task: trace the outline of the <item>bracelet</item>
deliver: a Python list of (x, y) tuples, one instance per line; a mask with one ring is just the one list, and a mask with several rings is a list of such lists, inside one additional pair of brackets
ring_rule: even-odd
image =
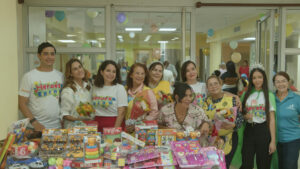
[(32, 118), (29, 122), (32, 124), (35, 120), (36, 122), (36, 118)]

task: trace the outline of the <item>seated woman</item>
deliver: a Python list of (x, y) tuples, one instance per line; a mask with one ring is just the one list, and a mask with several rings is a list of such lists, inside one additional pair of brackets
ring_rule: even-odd
[(131, 67), (129, 72), (127, 76), (127, 85), (128, 101), (128, 105), (127, 112), (125, 117), (126, 129), (127, 132), (132, 133), (134, 130), (134, 126), (137, 122), (145, 120), (157, 120), (158, 115), (158, 111), (157, 102), (154, 94), (152, 90), (148, 87), (147, 88), (148, 82), (148, 71), (146, 67), (146, 65), (140, 63), (136, 63), (131, 66)]
[[(227, 94), (222, 91), (222, 82), (220, 78), (212, 74), (207, 80), (206, 85), (208, 90), (209, 96), (204, 104), (204, 109), (209, 119), (215, 122), (215, 116), (216, 112), (220, 112), (225, 110), (226, 112), (234, 110), (230, 108), (236, 107), (235, 111), (237, 114), (232, 113), (231, 123), (222, 122), (218, 131), (216, 129), (216, 122), (214, 125), (214, 129), (211, 136), (216, 136), (218, 141), (218, 148), (224, 149), (227, 168), (229, 168), (231, 162), (237, 146), (238, 140), (237, 129), (242, 125), (243, 119), (241, 113), (237, 112), (236, 98), (231, 95)], [(227, 114), (230, 115), (230, 113)]]
[(149, 87), (151, 88), (155, 95), (158, 102), (158, 108), (162, 108), (161, 107), (169, 102), (173, 101), (172, 100), (170, 96), (172, 91), (171, 90), (170, 84), (168, 81), (162, 80), (163, 78), (164, 67), (162, 63), (158, 61), (154, 62), (149, 66)]
[(61, 94), (61, 117), (63, 118), (64, 122), (64, 128), (69, 128), (73, 127), (74, 123), (74, 121), (78, 121), (90, 119), (87, 117), (82, 117), (77, 113), (76, 109), (82, 101), (82, 103), (91, 103), (91, 95), (90, 91), (91, 87), (88, 82), (87, 72), (83, 67), (81, 61), (73, 58), (73, 59), (69, 60), (66, 65), (65, 76), (65, 82), (64, 87)]
[(173, 96), (175, 101), (174, 103), (170, 103), (162, 107), (160, 111), (160, 115), (159, 122), (160, 128), (169, 128), (176, 129), (182, 131), (184, 131), (191, 127), (195, 130), (199, 130), (201, 134), (205, 134), (207, 135), (209, 131), (209, 125), (208, 121), (209, 121), (203, 109), (196, 105), (192, 104), (194, 98), (194, 94), (192, 89), (188, 84), (184, 83), (179, 83), (175, 85), (175, 90), (174, 88)]

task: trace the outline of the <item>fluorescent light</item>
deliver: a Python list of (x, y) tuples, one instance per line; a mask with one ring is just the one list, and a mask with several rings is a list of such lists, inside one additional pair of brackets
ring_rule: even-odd
[(142, 28), (125, 28), (125, 31), (142, 31)]
[(168, 41), (158, 41), (158, 43), (168, 43)]
[(159, 31), (176, 31), (176, 28), (159, 28)]
[(253, 41), (257, 39), (254, 37), (248, 37), (243, 39), (245, 41)]
[(121, 35), (116, 36), (120, 39), (122, 39), (124, 37)]
[(65, 35), (68, 37), (73, 37), (78, 35), (69, 34)]
[(144, 41), (146, 42), (149, 41), (152, 36), (151, 35), (149, 35), (147, 36), (146, 37)]
[(69, 40), (66, 39), (62, 40), (58, 40), (59, 42), (64, 43), (75, 43), (77, 42), (73, 40)]
[(177, 37), (172, 38), (174, 39), (170, 39), (173, 40), (178, 40), (180, 38)]

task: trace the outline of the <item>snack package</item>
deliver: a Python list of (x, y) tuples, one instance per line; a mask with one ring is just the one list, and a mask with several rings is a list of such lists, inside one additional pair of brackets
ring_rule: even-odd
[(176, 141), (176, 129), (159, 129), (158, 132), (158, 144), (157, 144), (158, 146), (169, 147), (171, 142), (174, 141)]
[(23, 119), (15, 122), (8, 128), (8, 133), (11, 133), (16, 135), (15, 142), (13, 143), (17, 144), (22, 142), (23, 140), (24, 142), (24, 136), (26, 128), (29, 123), (29, 118), (25, 118), (27, 119)]
[(65, 156), (67, 143), (68, 137), (68, 130), (66, 129), (44, 129), (43, 132), (41, 146), (40, 150), (39, 155), (41, 158), (58, 157), (63, 157)]
[(144, 142), (145, 142), (146, 146), (153, 146), (157, 145), (157, 141), (156, 143), (157, 137), (157, 133), (158, 125), (156, 121), (143, 121), (143, 122), (135, 126), (135, 137), (140, 140)]

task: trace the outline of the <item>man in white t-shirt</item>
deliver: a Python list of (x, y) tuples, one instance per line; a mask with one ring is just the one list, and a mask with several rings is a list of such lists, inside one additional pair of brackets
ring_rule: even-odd
[(61, 124), (59, 116), (60, 110), (59, 102), (59, 98), (63, 83), (63, 77), (62, 73), (54, 69), (53, 66), (55, 62), (55, 58), (56, 50), (54, 46), (48, 42), (44, 42), (38, 46), (38, 57), (40, 61), (40, 66), (26, 73), (23, 77), (20, 85), (19, 94), (19, 107), (22, 113), (25, 117), (30, 119), (30, 122), (36, 131), (41, 131), (45, 128), (61, 128)]

